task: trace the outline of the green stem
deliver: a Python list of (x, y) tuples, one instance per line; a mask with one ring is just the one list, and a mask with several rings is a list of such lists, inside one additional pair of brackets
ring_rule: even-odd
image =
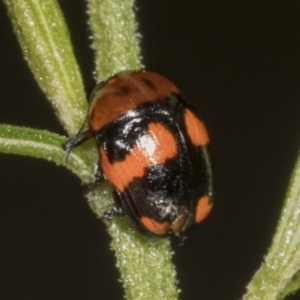
[(65, 137), (43, 130), (38, 130), (29, 128), (6, 125), (0, 125), (0, 152), (13, 154), (24, 155), (37, 158), (41, 158), (55, 163), (58, 165), (62, 165), (66, 167), (79, 177), (80, 177), (83, 182), (90, 182), (93, 178), (92, 171), (92, 166), (89, 161), (86, 160), (85, 155), (85, 151), (79, 149), (73, 152), (70, 156), (67, 165), (65, 162), (66, 153), (62, 148), (62, 144), (65, 139)]
[(133, 10), (134, 2), (133, 0), (102, 0), (88, 0), (88, 12), (90, 19), (89, 24), (93, 33), (93, 41), (92, 46), (95, 53), (96, 77), (97, 81), (99, 81), (107, 78), (111, 75), (123, 70), (128, 70), (141, 69), (142, 66), (140, 60), (139, 35), (136, 30), (137, 26)]
[(287, 295), (300, 287), (300, 214), (300, 155), (299, 155), (290, 183), (281, 215), (272, 244), (260, 269), (256, 273), (248, 286), (248, 291), (242, 300), (272, 300), (283, 299)]
[(87, 104), (82, 81), (72, 48), (68, 31), (60, 9), (56, 0), (49, 0), (45, 1), (37, 0), (3, 0), (6, 5), (25, 58), (36, 80), (41, 88), (47, 96), (54, 108), (58, 118), (66, 130), (71, 134), (76, 133), (83, 121), (87, 108)]

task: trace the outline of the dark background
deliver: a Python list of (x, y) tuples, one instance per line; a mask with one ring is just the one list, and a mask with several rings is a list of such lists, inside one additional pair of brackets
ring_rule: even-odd
[[(221, 1), (139, 0), (136, 5), (140, 31), (144, 35), (141, 44), (146, 67), (168, 76), (178, 85), (186, 99), (197, 107), (210, 132), (215, 179), (215, 207), (208, 219), (189, 233), (183, 248), (178, 246), (178, 241), (174, 240), (175, 260), (182, 291), (181, 300), (227, 300), (240, 299), (251, 277), (260, 264), (269, 246), (299, 147), (300, 111), (300, 1), (257, 1), (251, 0)], [(91, 211), (81, 193), (79, 180), (65, 169), (50, 163), (31, 158), (0, 154), (0, 280), (2, 299), (122, 299), (122, 288), (119, 282), (114, 255), (109, 249), (109, 239), (104, 226)], [(0, 2), (0, 102), (0, 123), (29, 126), (64, 134), (44, 96), (39, 89), (23, 59), (4, 7)], [(93, 88), (93, 58), (89, 43), (84, 1), (59, 1), (65, 13), (88, 94)], [(300, 299), (299, 294), (289, 299)]]

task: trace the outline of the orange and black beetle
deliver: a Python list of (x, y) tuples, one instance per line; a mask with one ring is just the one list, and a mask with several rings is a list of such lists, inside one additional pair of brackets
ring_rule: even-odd
[(89, 128), (72, 137), (65, 142), (64, 147), (69, 152), (75, 147), (91, 137), (95, 138), (99, 153), (98, 169), (95, 181), (106, 180), (113, 186), (114, 207), (103, 216), (108, 219), (117, 214), (124, 214), (128, 216), (132, 223), (140, 232), (163, 236), (170, 234), (181, 235), (190, 226), (203, 220), (212, 209), (212, 178), (210, 160), (208, 150), (209, 138), (204, 125), (195, 112), (183, 99), (177, 87), (166, 78), (151, 71), (141, 70), (137, 71), (123, 71), (98, 84), (92, 95), (87, 119)]

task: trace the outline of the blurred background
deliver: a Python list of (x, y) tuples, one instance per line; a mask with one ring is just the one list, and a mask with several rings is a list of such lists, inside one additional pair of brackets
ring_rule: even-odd
[[(206, 124), (212, 140), (212, 152), (215, 180), (215, 208), (207, 220), (189, 232), (184, 246), (178, 246), (178, 240), (173, 240), (174, 258), (182, 291), (181, 300), (227, 300), (240, 299), (251, 277), (260, 265), (271, 241), (293, 166), (299, 150), (300, 113), (300, 4), (298, 0), (284, 1), (223, 1), (137, 0), (136, 13), (142, 38), (141, 43), (145, 66), (162, 74), (174, 81), (186, 99), (196, 107)], [(31, 158), (0, 154), (0, 279), (2, 299), (123, 299), (123, 294), (113, 252), (109, 249), (110, 239), (103, 224), (94, 216), (82, 194), (79, 180), (65, 169), (44, 161)], [(23, 58), (4, 5), (0, 3), (0, 95), (1, 99), (0, 122), (48, 130), (65, 135), (49, 104), (35, 82)], [(84, 1), (60, 1), (69, 27), (76, 54), (84, 79), (87, 95), (91, 92), (95, 84), (93, 77), (93, 54), (91, 50)], [(300, 299), (299, 293), (288, 299)]]

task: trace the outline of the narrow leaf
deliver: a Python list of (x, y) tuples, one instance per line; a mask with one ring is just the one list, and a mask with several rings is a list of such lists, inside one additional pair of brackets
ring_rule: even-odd
[(58, 4), (56, 0), (4, 0), (13, 24), (14, 30), (17, 36), (25, 57), (35, 78), (42, 89), (45, 93), (55, 109), (57, 116), (67, 131), (71, 134), (75, 134), (83, 121), (87, 107), (82, 81), (71, 45), (68, 31)]
[(129, 70), (140, 69), (142, 66), (140, 60), (139, 35), (137, 32), (137, 26), (133, 10), (134, 4), (134, 0), (113, 0), (88, 0), (88, 13), (90, 18), (89, 23), (93, 33), (92, 37), (93, 41), (92, 46), (95, 52), (96, 74), (97, 81), (105, 79), (111, 75), (123, 70)]
[(90, 182), (93, 178), (93, 168), (89, 162), (85, 158), (86, 153), (81, 149), (77, 149), (71, 154), (67, 164), (65, 161), (66, 154), (62, 147), (65, 137), (46, 131), (14, 126), (4, 125), (0, 125), (0, 152), (5, 153), (24, 155), (37, 158), (41, 158), (55, 163), (58, 165), (63, 165), (69, 169), (80, 178), (81, 178), (83, 182)]
[(272, 244), (260, 269), (256, 273), (248, 286), (248, 293), (244, 296), (243, 300), (267, 299), (268, 300), (282, 299), (288, 294), (294, 291), (300, 287), (299, 273), (300, 267), (300, 155), (299, 155), (291, 180), (289, 188), (286, 197), (282, 212)]

